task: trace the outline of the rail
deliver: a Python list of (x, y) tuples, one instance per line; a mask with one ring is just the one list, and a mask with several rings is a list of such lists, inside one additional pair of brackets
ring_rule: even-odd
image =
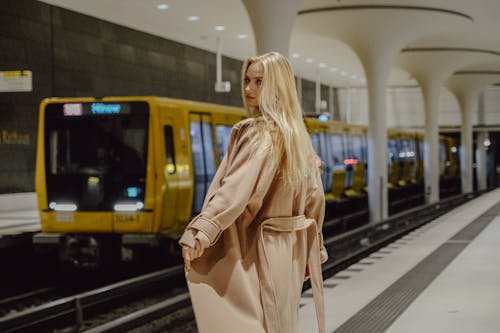
[(81, 327), (83, 322), (83, 310), (92, 306), (115, 300), (128, 295), (132, 292), (146, 288), (183, 276), (183, 268), (181, 265), (151, 273), (86, 292), (47, 303), (33, 308), (0, 318), (0, 332), (13, 332), (20, 331), (26, 328), (44, 324), (48, 321), (56, 319), (64, 316), (73, 315), (75, 319), (75, 327)]
[[(323, 276), (330, 276), (414, 229), (445, 213), (455, 207), (477, 196), (483, 192), (478, 192), (472, 194), (460, 195), (448, 198), (434, 204), (417, 207), (403, 213), (398, 214), (378, 223), (369, 224), (325, 240), (325, 246), (331, 257), (323, 267)], [(73, 315), (75, 319), (75, 327), (77, 331), (82, 327), (83, 319), (83, 310), (97, 304), (113, 301), (130, 293), (155, 284), (172, 280), (183, 276), (183, 266), (176, 266), (171, 268), (141, 276), (77, 295), (48, 303), (44, 305), (8, 316), (0, 319), (0, 332), (16, 332), (28, 327), (33, 327), (49, 320), (66, 315)], [(85, 331), (87, 333), (112, 332), (121, 332), (135, 328), (190, 305), (189, 294), (184, 292), (154, 305)], [(304, 288), (309, 288), (307, 282)]]

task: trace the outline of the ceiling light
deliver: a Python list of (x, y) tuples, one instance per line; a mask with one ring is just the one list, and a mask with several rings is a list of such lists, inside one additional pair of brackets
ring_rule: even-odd
[(226, 29), (225, 26), (219, 25), (215, 26), (214, 25), (214, 30), (219, 31), (224, 31)]
[(249, 36), (246, 34), (238, 34), (238, 38), (241, 39), (245, 39)]
[(306, 58), (305, 61), (307, 63), (312, 63), (315, 61), (311, 58)]
[(164, 3), (160, 4), (158, 4), (157, 7), (159, 10), (167, 10), (169, 7), (169, 5)]
[(335, 67), (331, 67), (330, 69), (330, 73), (331, 71), (333, 73), (338, 71), (339, 70)]
[(342, 71), (340, 74), (343, 76), (347, 76), (348, 73), (346, 71)]
[(200, 17), (198, 16), (192, 15), (194, 16), (190, 16), (186, 19), (189, 19), (187, 20), (193, 22), (195, 21), (199, 21), (200, 19)]
[(353, 79), (356, 79), (357, 77), (357, 76), (353, 74), (354, 75), (351, 75), (352, 80)]
[(318, 66), (321, 68), (325, 68), (326, 66), (326, 64), (324, 63), (320, 63)]
[(295, 58), (300, 58), (300, 54), (298, 53), (292, 53), (291, 57), (297, 59)]

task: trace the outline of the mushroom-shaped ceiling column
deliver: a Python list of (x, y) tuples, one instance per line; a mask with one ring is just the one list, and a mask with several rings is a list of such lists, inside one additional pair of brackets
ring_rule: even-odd
[[(477, 110), (479, 96), (481, 92), (486, 86), (500, 81), (500, 73), (497, 71), (458, 71), (446, 81), (446, 85), (451, 92), (454, 93), (460, 105), (462, 118), (461, 135), (461, 146), (460, 163), (461, 173), (462, 193), (468, 193), (473, 191), (472, 157), (473, 145), (473, 137), (472, 120), (474, 112)], [(478, 184), (485, 184), (485, 179), (478, 178)]]
[(470, 22), (471, 18), (464, 14), (445, 9), (425, 7), (382, 5), (367, 5), (345, 6), (334, 5), (338, 1), (328, 1), (333, 6), (318, 8), (311, 8), (299, 11), (296, 28), (302, 31), (340, 39), (354, 50), (362, 62), (367, 80), (369, 104), (368, 151), (368, 188), (370, 220), (374, 222), (386, 219), (388, 214), (387, 195), (387, 141), (385, 88), (390, 68), (395, 58), (401, 49), (411, 41), (429, 34), (452, 29), (458, 29)]
[(439, 100), (441, 88), (445, 82), (455, 71), (466, 66), (490, 62), (497, 60), (498, 56), (488, 51), (474, 49), (452, 48), (422, 48), (409, 48), (403, 49), (396, 60), (396, 65), (405, 69), (411, 73), (419, 83), (421, 87), (424, 100), (425, 114), (424, 175), (426, 202), (433, 203), (439, 201), (439, 126), (438, 122)]
[(249, 15), (254, 33), (257, 54), (261, 54), (272, 51), (276, 51), (288, 57), (289, 50), (290, 38), (293, 25), (302, 1), (303, 0), (242, 0)]

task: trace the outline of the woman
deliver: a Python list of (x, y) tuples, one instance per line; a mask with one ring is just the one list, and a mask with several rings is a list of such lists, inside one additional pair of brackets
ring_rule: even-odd
[(199, 332), (235, 332), (244, 333), (269, 332), (298, 333), (298, 310), (304, 277), (310, 272), (320, 331), (324, 332), (324, 321), (320, 262), (326, 261), (327, 255), (323, 245), (321, 230), (324, 214), (324, 194), (313, 148), (304, 124), (296, 90), (293, 72), (289, 61), (279, 53), (273, 52), (245, 60), (242, 71), (242, 97), (251, 117), (235, 125), (231, 133), (228, 150), (208, 190), (201, 213), (190, 222), (180, 240), (191, 298)]

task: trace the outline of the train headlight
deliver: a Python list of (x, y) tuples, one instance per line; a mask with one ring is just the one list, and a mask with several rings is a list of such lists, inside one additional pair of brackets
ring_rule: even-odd
[(124, 202), (122, 203), (116, 203), (114, 206), (114, 210), (117, 211), (124, 212), (128, 212), (140, 210), (144, 208), (144, 206), (143, 202), (130, 203), (128, 202)]
[(49, 208), (55, 211), (76, 211), (77, 207), (77, 205), (73, 203), (62, 203), (50, 202), (49, 204)]

